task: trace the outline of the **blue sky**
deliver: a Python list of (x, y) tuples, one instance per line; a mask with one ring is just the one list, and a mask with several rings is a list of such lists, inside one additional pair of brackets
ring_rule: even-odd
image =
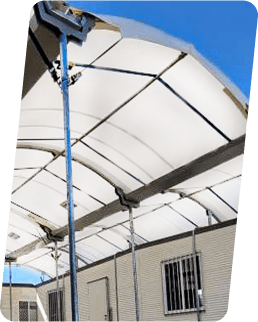
[(82, 8), (86, 11), (95, 13), (126, 17), (157, 27), (167, 33), (182, 39), (193, 44), (203, 55), (219, 68), (249, 97), (254, 50), (257, 19), (257, 12), (255, 7), (250, 3), (246, 1), (67, 1), (73, 6)]
[[(14, 267), (16, 266), (12, 267), (12, 283), (20, 283), (37, 284), (41, 282), (42, 277), (44, 281), (48, 279), (48, 276), (46, 275), (45, 274), (43, 278), (43, 274), (35, 270), (23, 267)], [(5, 283), (9, 283), (9, 266), (4, 268), (3, 281)]]
[[(191, 43), (208, 59), (218, 67), (249, 97), (254, 50), (257, 19), (257, 12), (255, 8), (251, 3), (244, 1), (68, 1), (71, 5), (78, 7), (90, 12), (95, 13), (126, 17), (157, 27), (167, 33), (180, 38)], [(35, 271), (22, 268), (13, 268), (13, 283), (39, 283), (41, 274)], [(4, 272), (3, 282), (9, 282), (9, 272), (7, 267)]]

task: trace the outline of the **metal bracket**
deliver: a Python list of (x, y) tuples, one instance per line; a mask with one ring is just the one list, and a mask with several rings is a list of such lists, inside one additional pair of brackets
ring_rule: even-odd
[(49, 227), (44, 226), (41, 224), (40, 223), (40, 228), (46, 233), (47, 237), (47, 239), (51, 242), (59, 241), (63, 241), (64, 239), (64, 237), (56, 236), (58, 235), (53, 235), (51, 229), (47, 228)]
[(88, 32), (94, 27), (95, 23), (94, 17), (81, 11), (76, 11), (69, 7), (65, 2), (61, 1), (41, 1), (36, 3), (34, 7), (36, 18), (43, 24), (47, 25), (52, 31), (58, 35), (63, 33), (66, 34), (68, 39), (80, 44), (86, 40)]
[(119, 187), (115, 187), (115, 193), (118, 195), (121, 205), (127, 207), (128, 209), (133, 208), (138, 208), (140, 205), (139, 201), (136, 199), (125, 194), (123, 190)]

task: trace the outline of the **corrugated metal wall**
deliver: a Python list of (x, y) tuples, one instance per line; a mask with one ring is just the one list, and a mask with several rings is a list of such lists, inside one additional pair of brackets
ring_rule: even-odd
[[(201, 319), (205, 321), (216, 321), (222, 318), (227, 312), (229, 291), (235, 236), (235, 223), (221, 228), (199, 232), (196, 236), (196, 251), (201, 252), (202, 266), (203, 290), (205, 311), (201, 313)], [(161, 266), (161, 261), (172, 259), (176, 257), (190, 254), (192, 251), (192, 236), (186, 236), (177, 239), (155, 244), (148, 247), (141, 248), (137, 251), (138, 265), (138, 281), (141, 315), (141, 320), (150, 321), (160, 321), (164, 320), (175, 321), (184, 321), (197, 320), (195, 312), (187, 313), (181, 313), (170, 315), (164, 315), (163, 284)], [(113, 258), (78, 272), (78, 291), (80, 314), (80, 320), (89, 320), (89, 291), (87, 283), (104, 277), (108, 277), (109, 293), (109, 300), (112, 320), (117, 320), (117, 307), (119, 314), (119, 320), (130, 321), (135, 320), (131, 254), (128, 252), (120, 257), (117, 253), (117, 288), (118, 294), (116, 294), (115, 271), (115, 259)], [(56, 281), (54, 281), (38, 287), (38, 295), (47, 314), (48, 314), (48, 301), (47, 292), (56, 288)], [(69, 277), (64, 277), (65, 311), (65, 320), (71, 320), (70, 297), (70, 286)], [(59, 286), (63, 287), (62, 277)], [(43, 319), (39, 311), (39, 320)]]

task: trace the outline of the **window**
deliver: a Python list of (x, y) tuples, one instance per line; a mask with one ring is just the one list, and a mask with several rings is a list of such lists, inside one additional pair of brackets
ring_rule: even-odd
[(32, 301), (31, 302), (25, 301), (19, 301), (19, 321), (37, 321), (37, 303)]
[(49, 321), (64, 321), (63, 301), (63, 290), (59, 290), (59, 304), (60, 308), (59, 319), (58, 318), (58, 311), (57, 296), (57, 292), (55, 289), (54, 291), (50, 291), (48, 294), (49, 313)]
[(186, 256), (167, 261), (163, 263), (163, 271), (164, 293), (165, 314), (192, 311), (197, 311), (196, 290), (195, 284), (198, 288), (199, 308), (203, 310), (202, 282), (201, 277), (200, 254), (196, 254), (196, 275), (197, 279), (195, 283), (195, 276), (194, 259), (193, 255)]

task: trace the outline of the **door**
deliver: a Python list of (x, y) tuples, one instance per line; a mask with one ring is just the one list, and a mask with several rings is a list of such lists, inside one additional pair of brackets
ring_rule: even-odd
[(108, 281), (107, 277), (105, 277), (88, 283), (89, 289), (89, 299), (90, 317), (90, 321), (108, 321), (109, 319), (109, 313), (108, 292)]

